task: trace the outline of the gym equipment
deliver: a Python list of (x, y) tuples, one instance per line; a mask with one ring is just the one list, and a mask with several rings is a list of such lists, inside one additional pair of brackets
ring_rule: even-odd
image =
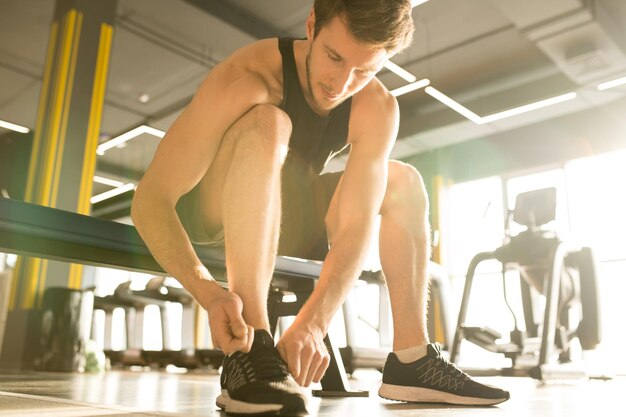
[[(4, 198), (0, 198), (0, 251), (10, 253), (89, 265), (120, 268), (128, 270), (162, 275), (166, 273), (154, 259), (134, 227), (120, 223), (100, 219), (56, 209)], [(312, 291), (321, 271), (322, 263), (278, 256), (272, 281), (272, 291), (297, 294), (295, 304), (288, 307), (299, 308)], [(327, 335), (325, 340), (331, 357), (331, 364), (322, 381), (322, 389), (316, 395), (351, 396), (365, 394), (350, 390), (344, 366), (336, 347)], [(224, 252), (220, 249), (194, 246), (196, 253), (218, 282), (226, 284)], [(270, 322), (275, 326), (279, 315), (290, 308), (281, 306), (282, 300), (273, 300), (274, 310), (270, 310)]]
[[(554, 370), (554, 363), (569, 363), (571, 359), (571, 341), (576, 337), (584, 350), (594, 349), (601, 340), (596, 264), (591, 248), (579, 247), (558, 237), (555, 232), (543, 229), (542, 226), (555, 219), (556, 209), (556, 188), (547, 188), (522, 193), (517, 196), (515, 208), (506, 218), (506, 244), (492, 252), (478, 253), (472, 260), (469, 265), (453, 343), (450, 355), (451, 362), (457, 361), (462, 340), (467, 340), (492, 352), (502, 354), (511, 360), (512, 367), (485, 373), (512, 375), (528, 375), (541, 381), (557, 371), (561, 377), (570, 374), (576, 377), (582, 373), (573, 366), (562, 367), (563, 372)], [(475, 271), (482, 261), (496, 259), (502, 264), (503, 278), (507, 270), (519, 271), (524, 316), (526, 328), (525, 333), (518, 329), (515, 314), (509, 305), (516, 327), (510, 334), (510, 342), (502, 342), (500, 333), (486, 327), (467, 327), (465, 321)], [(545, 305), (543, 320), (539, 322), (535, 315), (538, 293), (543, 294)], [(511, 213), (512, 221), (527, 228), (515, 236), (510, 236)], [(553, 358), (553, 353), (558, 353), (558, 359)], [(479, 370), (473, 370), (473, 374), (480, 374)], [(582, 317), (572, 320), (572, 316)], [(505, 288), (505, 301), (508, 305)], [(538, 290), (533, 293), (532, 286)]]
[[(183, 288), (166, 285), (164, 276), (156, 276), (148, 281), (144, 289), (140, 290), (131, 290), (129, 281), (121, 283), (115, 290), (113, 294), (102, 297), (96, 297), (95, 301), (94, 310), (101, 310), (105, 311), (104, 350), (112, 365), (123, 366), (154, 366), (163, 367), (170, 365), (192, 369), (204, 366), (210, 366), (215, 369), (220, 368), (223, 358), (223, 353), (216, 349), (197, 349), (194, 344), (195, 311), (198, 307), (191, 295)], [(161, 323), (162, 350), (143, 350), (144, 309), (151, 304), (159, 307)], [(123, 308), (125, 316), (126, 348), (121, 350), (111, 350), (112, 313), (115, 308)], [(170, 341), (171, 329), (167, 303), (178, 303), (182, 305), (181, 338), (181, 349), (177, 350), (171, 348)]]
[[(144, 304), (130, 301), (118, 296), (121, 293), (125, 292), (131, 282), (124, 282), (117, 287), (114, 294), (105, 296), (96, 296), (94, 300), (94, 310), (101, 310), (105, 313), (104, 336), (104, 353), (112, 365), (135, 366), (143, 366), (147, 365), (141, 354), (142, 344), (143, 314)], [(111, 345), (112, 335), (112, 323), (113, 311), (118, 308), (124, 309), (124, 325), (126, 347), (122, 350), (113, 350)]]
[[(120, 286), (116, 290), (115, 295), (130, 302), (144, 303), (144, 308), (149, 305), (156, 305), (159, 309), (161, 325), (162, 345), (162, 350), (148, 350), (142, 349), (141, 353), (142, 357), (147, 364), (156, 364), (163, 367), (169, 364), (181, 367), (194, 368), (198, 366), (193, 345), (193, 298), (187, 291), (164, 285), (165, 277), (160, 276), (150, 279), (143, 290), (131, 290), (129, 285), (124, 287), (124, 291), (120, 291)], [(171, 335), (168, 307), (168, 303), (179, 303), (183, 306), (182, 337), (183, 342), (180, 350), (173, 350), (170, 345)]]
[(45, 290), (42, 305), (42, 316), (39, 337), (38, 355), (35, 359), (35, 369), (43, 371), (60, 371), (64, 372), (81, 371), (85, 369), (86, 348), (91, 322), (94, 299), (93, 289), (79, 290), (56, 287), (52, 287)]

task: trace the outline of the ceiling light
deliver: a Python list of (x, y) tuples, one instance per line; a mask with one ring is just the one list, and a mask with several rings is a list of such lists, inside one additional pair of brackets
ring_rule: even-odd
[(481, 117), (474, 113), (470, 110), (460, 104), (434, 88), (429, 86), (425, 90), (426, 93), (457, 112), (475, 123), (481, 124)]
[(140, 102), (144, 104), (149, 102), (150, 98), (150, 96), (148, 94), (144, 93), (140, 95), (138, 99)]
[(389, 60), (387, 60), (384, 66), (389, 70), (405, 80), (411, 83), (416, 81), (417, 79), (418, 78), (406, 70)]
[(601, 83), (597, 86), (597, 89), (601, 91), (615, 87), (625, 84), (626, 84), (626, 77), (621, 77), (623, 78), (620, 78), (605, 82)]
[(517, 115), (534, 110), (540, 109), (552, 105), (577, 98), (577, 94), (573, 92), (568, 93), (532, 103), (508, 110), (482, 117), (481, 120), (478, 124), (483, 124), (488, 123), (505, 118)]
[(114, 187), (120, 187), (124, 185), (124, 182), (119, 181), (103, 177), (98, 176), (94, 176), (93, 178), (94, 182), (99, 183), (104, 185), (108, 185)]
[(430, 84), (430, 80), (428, 79), (422, 79), (420, 80), (406, 85), (398, 88), (391, 91), (391, 94), (396, 97), (403, 94), (428, 86)]
[(429, 86), (425, 90), (425, 92), (473, 122), (477, 124), (484, 124), (510, 117), (531, 111), (547, 107), (556, 104), (571, 100), (577, 97), (576, 93), (572, 92), (553, 97), (518, 107), (486, 116), (482, 117), (473, 112), (434, 88)]
[(132, 139), (144, 133), (152, 135), (161, 138), (165, 135), (165, 132), (145, 125), (142, 125), (99, 145), (97, 149), (97, 155), (103, 155), (106, 151)]
[(11, 130), (21, 133), (29, 133), (30, 129), (26, 127), (15, 124), (1, 120), (0, 121), (0, 127)]
[(427, 2), (429, 0), (411, 0), (411, 5), (413, 8)]
[(94, 204), (124, 193), (135, 189), (137, 187), (132, 183), (128, 183), (122, 186), (105, 192), (92, 197), (90, 200), (91, 204)]

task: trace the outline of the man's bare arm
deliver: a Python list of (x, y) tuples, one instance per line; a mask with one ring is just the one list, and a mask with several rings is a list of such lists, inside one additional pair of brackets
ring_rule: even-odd
[[(152, 162), (138, 186), (132, 205), (131, 212), (135, 226), (159, 264), (171, 275), (178, 279), (206, 310), (219, 309), (215, 315), (227, 317), (223, 321), (232, 320), (233, 341), (232, 346), (220, 346), (226, 350), (230, 347), (241, 350), (252, 342), (246, 338), (248, 329), (241, 318), (241, 301), (233, 294), (225, 292), (212, 278), (197, 256), (175, 210), (176, 204), (180, 197), (191, 190), (200, 180), (206, 172), (218, 150), (225, 132), (235, 121), (255, 105), (266, 102), (268, 98), (267, 88), (261, 77), (238, 63), (243, 58), (236, 55), (216, 67), (207, 77), (189, 105), (171, 127), (161, 142)], [(225, 340), (215, 342), (223, 344), (229, 341)], [(219, 299), (217, 306), (211, 303)]]

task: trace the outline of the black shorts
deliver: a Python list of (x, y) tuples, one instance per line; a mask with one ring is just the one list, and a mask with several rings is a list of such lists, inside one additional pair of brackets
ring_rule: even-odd
[[(343, 172), (330, 173), (319, 175), (296, 175), (287, 169), (283, 172), (282, 185), (282, 216), (278, 255), (289, 256), (313, 260), (324, 260), (328, 250), (328, 240), (325, 224), (325, 217), (333, 195)], [(191, 241), (195, 244), (217, 247), (223, 247), (224, 243), (223, 229), (212, 235), (207, 233), (202, 222), (200, 204), (196, 187), (180, 199), (176, 207), (179, 218)]]
[(337, 172), (314, 176), (308, 181), (301, 178), (288, 178), (283, 174), (282, 202), (283, 210), (278, 254), (314, 260), (324, 260), (328, 250), (328, 238), (326, 230), (325, 219), (332, 197), (343, 173)]

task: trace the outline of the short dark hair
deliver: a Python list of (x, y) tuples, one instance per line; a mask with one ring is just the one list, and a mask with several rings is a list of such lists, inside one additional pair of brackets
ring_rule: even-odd
[(412, 8), (410, 0), (315, 0), (314, 4), (315, 22), (315, 35), (336, 16), (342, 18), (356, 40), (377, 47), (381, 47), (393, 54), (400, 52), (410, 45), (412, 40), (414, 27), (411, 14)]

